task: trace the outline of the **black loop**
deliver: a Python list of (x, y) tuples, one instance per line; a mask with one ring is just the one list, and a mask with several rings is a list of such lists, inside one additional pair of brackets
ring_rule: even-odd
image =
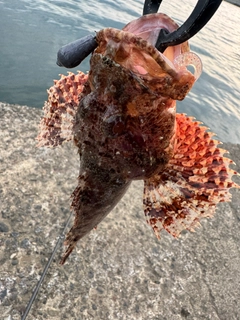
[(211, 18), (217, 10), (223, 0), (198, 0), (198, 2), (194, 9), (192, 13), (183, 25), (173, 32), (172, 33), (160, 32), (156, 44), (156, 48), (162, 53), (168, 46), (172, 46), (180, 44), (188, 40), (201, 30), (207, 23)]
[(157, 13), (160, 5), (162, 1), (163, 0), (145, 0), (143, 11), (143, 15), (155, 13)]

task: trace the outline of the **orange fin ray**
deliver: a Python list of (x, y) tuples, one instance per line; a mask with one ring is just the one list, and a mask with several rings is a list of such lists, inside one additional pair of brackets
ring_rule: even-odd
[(237, 172), (229, 168), (229, 164), (234, 164), (232, 160), (223, 156), (227, 151), (218, 147), (219, 141), (212, 139), (213, 134), (206, 131), (208, 129), (192, 118), (182, 114), (177, 114), (176, 119), (176, 138), (175, 153), (164, 171), (144, 181), (145, 183), (143, 204), (147, 221), (152, 227), (157, 237), (160, 238), (160, 231), (164, 229), (177, 238), (183, 230), (188, 230), (192, 231), (200, 225), (200, 220), (205, 217), (212, 217), (219, 202), (225, 202), (230, 201), (231, 197), (229, 190), (231, 187), (240, 188), (238, 184), (232, 181), (232, 175), (239, 175)]
[(60, 79), (54, 81), (54, 85), (48, 90), (48, 100), (44, 106), (44, 116), (40, 123), (39, 134), (37, 138), (38, 142), (38, 147), (45, 146), (51, 147), (55, 147), (62, 144), (64, 141), (68, 141), (73, 139), (73, 127), (76, 113), (79, 102), (79, 95), (82, 91), (85, 83), (87, 80), (88, 76), (81, 72), (79, 72), (76, 74), (69, 72), (68, 76), (62, 75)]

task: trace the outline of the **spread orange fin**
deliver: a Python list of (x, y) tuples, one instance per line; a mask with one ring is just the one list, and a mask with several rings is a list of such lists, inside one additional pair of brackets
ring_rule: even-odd
[(232, 176), (239, 174), (228, 166), (234, 162), (223, 156), (227, 151), (218, 147), (219, 141), (212, 139), (213, 133), (207, 132), (207, 128), (200, 125), (201, 123), (183, 114), (176, 114), (176, 142), (174, 155), (163, 172), (145, 180), (144, 195), (144, 211), (148, 222), (152, 227), (157, 237), (160, 238), (160, 231), (164, 229), (177, 238), (183, 229), (193, 231), (198, 226), (201, 218), (210, 217), (214, 214), (216, 206), (219, 202), (223, 202), (230, 201), (231, 197), (229, 190), (231, 187), (239, 188), (240, 186), (231, 180)]
[(79, 95), (82, 91), (88, 76), (81, 72), (78, 72), (78, 74), (74, 74), (70, 72), (67, 76), (61, 75), (60, 79), (54, 81), (54, 85), (48, 91), (48, 100), (45, 104), (44, 109), (44, 116), (41, 121), (40, 126), (40, 132), (37, 138), (39, 147), (44, 146), (54, 147), (60, 145), (65, 141), (72, 140), (73, 136), (73, 130), (72, 130), (77, 109), (79, 102)]

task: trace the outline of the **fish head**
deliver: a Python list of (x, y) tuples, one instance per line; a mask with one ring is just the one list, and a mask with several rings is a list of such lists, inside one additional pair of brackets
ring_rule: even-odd
[[(166, 96), (171, 99), (176, 100), (182, 100), (187, 94), (196, 80), (201, 75), (202, 67), (200, 58), (190, 51), (188, 42), (169, 47), (162, 53), (158, 51), (155, 47), (160, 30), (166, 30), (171, 33), (177, 29), (179, 25), (166, 15), (161, 13), (156, 13), (143, 16), (129, 23), (121, 30), (110, 28), (104, 29), (97, 33), (97, 38), (98, 46), (93, 55), (99, 54), (105, 59), (109, 59), (130, 73), (139, 81), (145, 84), (148, 89), (158, 95)], [(194, 74), (188, 71), (187, 66), (192, 65), (194, 69)]]

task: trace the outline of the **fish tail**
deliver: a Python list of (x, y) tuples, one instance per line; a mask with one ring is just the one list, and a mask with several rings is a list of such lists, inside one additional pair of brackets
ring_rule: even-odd
[(64, 244), (67, 248), (62, 257), (60, 264), (64, 264), (68, 257), (75, 247), (78, 241), (86, 235), (100, 223), (119, 201), (125, 193), (130, 185), (131, 181), (122, 179), (121, 176), (110, 177), (111, 168), (102, 167), (96, 167), (92, 170), (86, 167), (81, 167), (80, 171), (81, 173), (78, 179), (78, 185), (72, 195), (72, 208), (75, 214), (74, 224), (66, 236)]
[(81, 238), (76, 236), (74, 231), (74, 227), (72, 227), (68, 233), (66, 238), (64, 242), (64, 245), (68, 247), (67, 248), (61, 258), (60, 263), (62, 265), (64, 264), (69, 256), (72, 252), (76, 246), (77, 242)]

